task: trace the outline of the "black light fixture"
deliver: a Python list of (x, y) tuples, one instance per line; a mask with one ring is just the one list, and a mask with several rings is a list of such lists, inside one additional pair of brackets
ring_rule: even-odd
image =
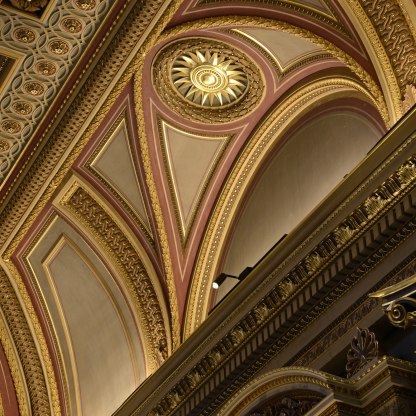
[(219, 289), (220, 285), (228, 278), (231, 278), (239, 280), (240, 279), (236, 276), (225, 273), (221, 273), (213, 282), (212, 285), (213, 289)]
[(236, 276), (225, 273), (221, 273), (214, 281), (212, 285), (213, 289), (219, 289), (219, 288), (224, 281), (228, 278), (237, 279), (235, 280), (241, 281), (250, 273), (253, 268), (254, 267), (246, 267), (240, 274), (239, 276)]

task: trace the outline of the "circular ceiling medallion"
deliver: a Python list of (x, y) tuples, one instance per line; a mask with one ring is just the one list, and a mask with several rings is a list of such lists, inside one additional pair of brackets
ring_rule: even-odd
[(35, 34), (31, 29), (27, 28), (19, 28), (14, 31), (14, 36), (19, 42), (26, 43), (30, 43), (34, 42), (36, 38)]
[(12, 106), (13, 111), (18, 114), (25, 116), (30, 114), (33, 110), (33, 109), (32, 105), (26, 102), (22, 101), (16, 101)]
[(43, 94), (44, 92), (44, 87), (40, 83), (33, 81), (29, 81), (24, 84), (23, 88), (25, 92), (31, 95), (38, 96)]
[(61, 25), (64, 30), (69, 33), (79, 33), (82, 29), (82, 24), (78, 19), (72, 18), (66, 18), (61, 21)]
[(8, 133), (10, 134), (14, 134), (20, 131), (21, 129), (21, 128), (20, 124), (13, 120), (6, 120), (1, 123), (1, 125), (2, 129)]
[(56, 72), (56, 67), (52, 62), (48, 61), (42, 61), (38, 63), (37, 63), (35, 67), (35, 69), (38, 73), (46, 76), (50, 76), (55, 74)]
[(172, 69), (172, 76), (173, 84), (184, 98), (195, 104), (208, 107), (216, 107), (228, 105), (242, 98), (248, 87), (248, 79), (243, 68), (225, 55), (216, 52), (212, 53), (208, 50), (203, 51), (197, 50), (195, 53), (189, 52), (177, 58), (173, 64)]
[(216, 40), (196, 38), (187, 38), (167, 45), (159, 52), (154, 61), (153, 70), (153, 84), (161, 99), (175, 112), (189, 119), (206, 123), (218, 123), (231, 122), (248, 114), (260, 103), (263, 93), (263, 83), (260, 71), (253, 61), (242, 52), (230, 45)]

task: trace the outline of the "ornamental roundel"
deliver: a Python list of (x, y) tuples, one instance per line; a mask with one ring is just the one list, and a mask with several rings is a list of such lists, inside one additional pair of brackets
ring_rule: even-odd
[(155, 59), (153, 67), (153, 83), (161, 99), (175, 112), (189, 119), (206, 123), (219, 123), (230, 122), (251, 112), (260, 103), (263, 92), (263, 83), (260, 71), (251, 59), (240, 51), (227, 44), (215, 40), (187, 38), (168, 45), (159, 52)]

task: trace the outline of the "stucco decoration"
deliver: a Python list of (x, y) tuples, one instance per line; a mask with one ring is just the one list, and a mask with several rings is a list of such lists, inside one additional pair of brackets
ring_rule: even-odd
[(251, 59), (233, 46), (215, 40), (200, 38), (187, 38), (169, 44), (161, 50), (155, 59), (153, 69), (153, 82), (160, 97), (170, 109), (186, 118), (210, 124), (229, 122), (246, 115), (255, 109), (260, 102), (264, 88), (260, 71)]
[[(11, 147), (0, 155), (0, 183), (8, 174), (18, 157), (24, 149), (42, 119), (89, 43), (108, 13), (111, 7), (111, 2), (107, 0), (101, 2), (93, 8), (86, 9), (70, 1), (58, 2), (57, 6), (51, 13), (46, 26), (39, 23), (34, 23), (26, 18), (17, 15), (9, 9), (0, 9), (0, 19), (8, 23), (3, 26), (0, 36), (0, 41), (7, 46), (8, 51), (21, 57), (21, 67), (15, 74), (4, 93), (0, 105), (0, 134), (8, 139)], [(36, 6), (43, 7), (45, 2), (36, 1), (30, 1), (12, 2), (17, 8), (17, 3), (21, 4), (22, 10), (30, 11)], [(33, 89), (28, 90), (25, 86), (36, 81), (40, 84), (42, 88), (36, 87), (36, 94), (32, 94)], [(6, 129), (4, 123), (18, 123), (19, 129)], [(32, 9), (24, 9), (26, 3), (32, 3)]]

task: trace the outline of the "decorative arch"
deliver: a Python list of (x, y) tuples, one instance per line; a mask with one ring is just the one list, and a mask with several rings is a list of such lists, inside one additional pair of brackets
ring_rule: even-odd
[(258, 127), (251, 137), (229, 175), (216, 204), (197, 258), (189, 291), (188, 304), (184, 333), (185, 338), (189, 336), (207, 316), (210, 303), (209, 290), (218, 270), (215, 266), (219, 264), (234, 219), (238, 212), (253, 179), (272, 149), (278, 144), (288, 130), (306, 115), (312, 108), (340, 97), (359, 97), (376, 108), (375, 102), (371, 94), (357, 82), (341, 78), (316, 80), (297, 91), (280, 103), (264, 122)]
[[(293, 401), (302, 401), (311, 408), (324, 398), (333, 394), (325, 373), (305, 368), (297, 367), (288, 367), (274, 370), (256, 378), (237, 392), (219, 411), (218, 416), (239, 415), (243, 416), (256, 415), (256, 410), (270, 403), (281, 403), (284, 407), (285, 403), (284, 400), (287, 399)], [(309, 404), (307, 399), (309, 395)]]

